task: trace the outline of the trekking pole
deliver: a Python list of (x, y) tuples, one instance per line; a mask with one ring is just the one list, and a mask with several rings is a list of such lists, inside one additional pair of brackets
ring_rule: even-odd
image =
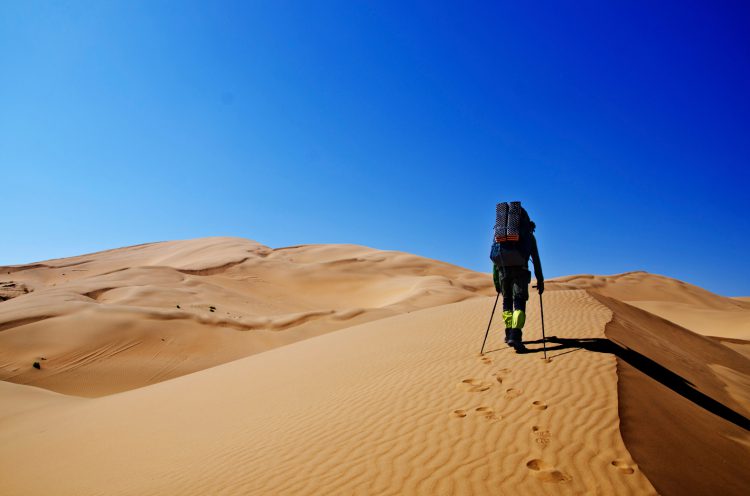
[[(542, 295), (541, 293), (539, 294), (540, 304), (541, 323), (542, 327), (543, 341), (544, 357), (545, 361), (547, 360), (546, 351), (546, 340), (544, 324), (543, 303)], [(537, 286), (533, 286), (533, 288), (537, 288)]]
[(542, 294), (539, 294), (540, 302), (540, 307), (541, 321), (542, 327), (543, 341), (544, 357), (545, 361), (547, 360), (546, 349), (546, 340), (544, 324), (543, 302)]
[(547, 336), (544, 335), (544, 304), (542, 299), (542, 295), (540, 292), (539, 297), (539, 311), (542, 315), (542, 346), (544, 346), (544, 360), (547, 361)]
[(484, 338), (484, 339), (480, 353), (480, 355), (483, 355), (483, 350), (486, 343), (486, 342), (491, 324), (499, 297), (500, 293), (498, 292), (492, 311), (490, 318)]

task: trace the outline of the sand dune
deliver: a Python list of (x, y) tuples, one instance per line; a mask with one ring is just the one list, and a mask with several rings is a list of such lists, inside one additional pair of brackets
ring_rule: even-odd
[[(26, 414), (25, 423), (4, 431), (1, 445), (15, 447), (14, 451), (0, 450), (0, 466), (8, 471), (9, 491), (44, 492), (54, 488), (57, 494), (83, 494), (101, 491), (113, 494), (200, 494), (229, 492), (240, 494), (483, 494), (487, 493), (558, 494), (562, 487), (571, 494), (602, 493), (648, 494), (654, 492), (622, 442), (618, 428), (615, 358), (599, 353), (567, 354), (547, 363), (534, 354), (520, 356), (508, 352), (495, 332), (485, 359), (476, 356), (491, 299), (480, 298), (385, 319), (315, 338), (149, 387), (92, 400), (83, 400)], [(611, 314), (581, 290), (549, 294), (548, 306), (574, 309), (566, 314), (550, 311), (549, 327), (576, 331), (575, 337), (600, 337)], [(533, 301), (529, 334), (538, 336), (539, 328)], [(60, 445), (73, 447), (63, 459), (58, 456)], [(45, 426), (47, 430), (42, 436), (33, 434)], [(106, 439), (118, 441), (116, 450)]]
[(556, 278), (552, 283), (556, 289), (581, 289), (594, 290), (599, 294), (627, 302), (642, 301), (665, 301), (691, 304), (704, 308), (728, 309), (743, 308), (749, 308), (735, 299), (720, 296), (688, 283), (667, 277), (640, 271), (608, 276), (590, 275), (579, 275)]
[[(160, 243), (8, 269), (5, 277), (31, 290), (0, 303), (0, 367), (16, 383), (0, 381), (0, 494), (546, 494), (744, 494), (750, 482), (750, 368), (743, 339), (706, 337), (634, 305), (656, 301), (685, 304), (707, 298), (706, 309), (744, 314), (745, 306), (732, 307), (721, 297), (661, 276), (639, 273), (616, 276), (574, 276), (550, 282), (544, 300), (548, 361), (543, 360), (538, 297), (530, 298), (525, 336), (532, 353), (517, 356), (502, 343), (502, 325), (496, 320), (484, 356), (477, 355), (494, 298), (489, 276), (406, 254), (352, 246), (302, 246), (274, 250), (246, 240), (215, 238), (182, 242)], [(92, 273), (68, 278), (70, 267), (86, 268)], [(28, 364), (44, 352), (41, 371)], [(58, 394), (67, 390), (89, 398)]]
[(693, 285), (667, 277), (641, 272), (630, 272), (613, 276), (602, 276), (582, 275), (559, 278), (551, 282), (551, 287), (559, 289), (590, 289), (600, 294), (620, 300), (664, 318), (701, 335), (750, 340), (750, 304), (742, 298), (731, 298), (720, 296)]
[[(750, 360), (715, 340), (694, 333), (622, 302), (595, 294), (596, 298), (613, 311), (614, 318), (607, 326), (606, 336), (625, 348), (616, 352), (620, 374), (620, 405), (623, 435), (630, 450), (657, 489), (666, 494), (745, 494), (748, 486), (750, 433)], [(664, 446), (671, 446), (670, 457), (664, 457)], [(674, 467), (690, 467), (689, 471), (677, 471)], [(717, 491), (716, 482), (721, 480), (721, 490)]]
[(746, 341), (750, 340), (750, 310), (741, 307), (723, 310), (703, 307), (685, 303), (657, 301), (628, 302), (650, 313), (660, 316), (694, 332), (707, 336), (741, 339)]
[[(147, 385), (355, 324), (491, 293), (491, 283), (485, 276), (452, 265), (403, 253), (382, 251), (354, 245), (308, 245), (275, 250), (241, 238), (206, 238), (194, 240), (154, 243), (22, 266), (0, 267), (0, 286), (8, 288), (8, 300), (3, 302), (0, 321), (0, 379), (82, 396), (100, 396)], [(31, 368), (35, 360), (42, 365), (41, 371)]]

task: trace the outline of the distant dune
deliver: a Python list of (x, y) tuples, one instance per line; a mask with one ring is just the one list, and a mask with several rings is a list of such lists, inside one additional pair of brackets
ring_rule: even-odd
[(746, 340), (750, 340), (750, 319), (747, 314), (750, 307), (748, 299), (723, 297), (682, 281), (643, 272), (631, 272), (614, 276), (594, 276), (588, 275), (559, 278), (554, 281), (555, 288), (564, 289), (581, 289), (594, 290), (600, 294), (620, 300), (676, 323), (681, 326), (703, 335)]
[(538, 296), (530, 298), (525, 338), (532, 353), (518, 356), (503, 344), (501, 319), (496, 318), (484, 357), (477, 355), (495, 295), (490, 276), (408, 254), (348, 245), (312, 245), (275, 249), (239, 238), (210, 238), (143, 245), (0, 270), (0, 402), (0, 494), (529, 494), (745, 494), (750, 484), (750, 369), (748, 333), (750, 302), (725, 298), (676, 280), (641, 272), (609, 276), (572, 276), (549, 281), (544, 298), (548, 361), (543, 360)]
[[(0, 315), (0, 379), (82, 396), (99, 396), (140, 387), (190, 373), (296, 341), (376, 319), (493, 293), (491, 281), (484, 275), (452, 265), (399, 252), (386, 252), (355, 245), (312, 245), (274, 249), (240, 238), (206, 238), (193, 240), (155, 243), (20, 266), (0, 267), (0, 285), (9, 299), (3, 303)], [(30, 367), (35, 360), (43, 365), (40, 371)]]

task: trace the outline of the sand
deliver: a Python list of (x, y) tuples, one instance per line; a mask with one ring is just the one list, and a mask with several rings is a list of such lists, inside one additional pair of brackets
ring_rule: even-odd
[(558, 278), (553, 283), (555, 288), (589, 289), (603, 295), (612, 297), (625, 302), (671, 321), (689, 330), (707, 336), (750, 340), (750, 302), (744, 298), (729, 298), (720, 296), (693, 285), (667, 277), (641, 272), (630, 272), (613, 276), (598, 276), (586, 275)]
[[(407, 254), (349, 246), (308, 246), (277, 250), (231, 237), (145, 245), (80, 257), (94, 274), (64, 281), (72, 259), (45, 262), (35, 269), (11, 271), (12, 280), (27, 285), (32, 291), (0, 303), (0, 322), (14, 323), (0, 331), (1, 371), (20, 368), (0, 382), (0, 494), (691, 494), (743, 494), (750, 481), (750, 439), (745, 422), (750, 413), (750, 361), (733, 347), (746, 346), (741, 339), (706, 337), (627, 302), (649, 300), (652, 284), (663, 284), (661, 277), (643, 273), (628, 276), (627, 301), (580, 281), (604, 281), (611, 291), (622, 275), (549, 283), (544, 302), (549, 361), (542, 360), (538, 297), (530, 298), (525, 336), (532, 353), (518, 356), (503, 344), (501, 323), (494, 324), (484, 356), (477, 355), (494, 299), (489, 276)], [(676, 283), (658, 300), (684, 302), (697, 294)], [(147, 374), (180, 354), (184, 359), (166, 375), (146, 380)], [(76, 357), (109, 346), (108, 350), (75, 366)], [(41, 370), (32, 369), (27, 361), (45, 352)], [(355, 308), (360, 313), (346, 320), (334, 317)], [(83, 293), (113, 287), (95, 298)], [(179, 300), (189, 316), (171, 308)]]
[[(147, 244), (23, 266), (0, 267), (0, 287), (24, 288), (3, 303), (0, 312), (0, 379), (80, 396), (96, 397), (145, 386), (359, 323), (493, 293), (492, 284), (483, 274), (405, 253), (382, 251), (355, 245), (310, 245), (273, 250), (254, 241), (238, 238), (205, 238), (194, 240)], [(30, 367), (36, 360), (43, 365), (40, 371)]]

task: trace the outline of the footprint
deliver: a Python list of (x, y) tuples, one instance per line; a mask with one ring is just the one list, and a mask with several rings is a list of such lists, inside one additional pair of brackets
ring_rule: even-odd
[(611, 465), (618, 469), (618, 471), (622, 473), (627, 475), (632, 474), (635, 472), (634, 466), (624, 461), (620, 460), (615, 460), (611, 462)]
[(511, 371), (507, 368), (503, 368), (498, 370), (491, 375), (497, 380), (497, 382), (502, 384), (503, 380), (504, 380), (506, 375)]
[(514, 398), (520, 396), (522, 393), (522, 389), (510, 388), (506, 390), (505, 398), (509, 399)]
[(488, 365), (491, 364), (492, 364), (493, 360), (492, 358), (484, 356), (483, 355), (480, 359), (481, 362)]
[(465, 410), (461, 409), (456, 409), (458, 410), (454, 410), (451, 414), (451, 416), (458, 418), (461, 418), (466, 417), (467, 413)]
[(547, 404), (542, 401), (536, 401), (532, 402), (532, 407), (537, 410), (544, 410), (548, 408)]
[(473, 378), (469, 378), (463, 380), (458, 386), (466, 391), (471, 392), (480, 392), (488, 390), (492, 385), (478, 379)]
[(526, 465), (533, 475), (543, 482), (556, 483), (563, 483), (571, 481), (572, 477), (564, 472), (560, 471), (543, 460), (539, 459), (531, 459)]
[(480, 415), (484, 418), (489, 421), (495, 421), (500, 419), (500, 417), (496, 415), (494, 411), (491, 407), (485, 406), (481, 406), (476, 408), (475, 407), (475, 412)]
[(551, 440), (551, 435), (550, 431), (539, 426), (534, 425), (531, 429), (534, 437), (535, 442), (543, 448), (547, 447)]

